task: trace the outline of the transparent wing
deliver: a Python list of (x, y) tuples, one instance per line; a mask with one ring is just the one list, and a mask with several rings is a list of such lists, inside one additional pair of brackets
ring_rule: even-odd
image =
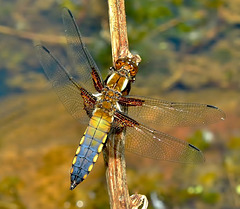
[[(117, 111), (114, 116), (114, 121), (112, 127), (111, 134), (119, 134), (122, 129), (124, 132), (124, 127), (126, 128), (125, 143), (125, 148), (126, 150), (144, 157), (162, 160), (184, 163), (191, 163), (193, 164), (198, 163), (202, 163), (204, 160), (202, 153), (199, 149), (188, 143), (164, 133), (151, 129), (139, 123), (133, 119), (124, 114)], [(120, 152), (122, 151), (115, 148)]]
[(84, 108), (84, 102), (81, 96), (80, 86), (73, 81), (73, 79), (67, 71), (60, 63), (50, 52), (49, 50), (44, 47), (40, 45), (36, 45), (35, 48), (37, 55), (42, 66), (47, 76), (51, 83), (53, 88), (57, 94), (59, 98), (69, 112), (75, 119), (82, 119), (78, 121), (85, 123), (89, 121), (89, 119)]
[(128, 116), (144, 124), (150, 125), (150, 127), (173, 126), (196, 126), (200, 125), (209, 124), (225, 119), (225, 113), (220, 109), (216, 107), (211, 105), (192, 103), (170, 102), (156, 99), (152, 99), (144, 97), (138, 96), (126, 96), (126, 98), (132, 98), (139, 99), (143, 101), (142, 106), (128, 106)]
[(64, 24), (65, 34), (68, 44), (68, 50), (69, 56), (73, 65), (73, 68), (71, 72), (70, 70), (71, 75), (77, 80), (77, 82), (81, 84), (81, 86), (90, 92), (94, 93), (96, 90), (94, 87), (91, 74), (93, 68), (94, 69), (95, 69), (99, 75), (101, 82), (102, 82), (101, 74), (96, 64), (87, 49), (82, 41), (81, 35), (73, 16), (71, 12), (66, 8), (64, 8), (62, 12), (63, 24)]
[(125, 148), (126, 150), (144, 157), (156, 159), (176, 162), (185, 163), (195, 164), (204, 162), (204, 158), (202, 152), (198, 149), (192, 145), (186, 142), (166, 134), (147, 128), (142, 125), (138, 125), (131, 127), (127, 127), (126, 131), (126, 135)]

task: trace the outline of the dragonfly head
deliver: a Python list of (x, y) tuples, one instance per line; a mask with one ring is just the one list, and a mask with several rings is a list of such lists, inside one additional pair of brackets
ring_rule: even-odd
[(120, 58), (116, 61), (115, 65), (115, 69), (121, 73), (121, 72), (127, 74), (127, 76), (129, 79), (129, 80), (133, 82), (135, 79), (135, 77), (138, 71), (138, 67), (136, 63), (133, 59), (129, 58)]

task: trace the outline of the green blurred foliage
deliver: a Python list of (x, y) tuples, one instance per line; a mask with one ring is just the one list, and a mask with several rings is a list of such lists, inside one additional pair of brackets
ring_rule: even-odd
[(228, 142), (227, 144), (230, 149), (235, 150), (235, 149), (238, 150), (240, 149), (240, 137), (231, 137)]
[(193, 144), (201, 150), (205, 151), (204, 150), (209, 147), (209, 143), (204, 140), (203, 139), (203, 133), (200, 129), (199, 131), (196, 131), (194, 135), (190, 138), (188, 140), (189, 143)]

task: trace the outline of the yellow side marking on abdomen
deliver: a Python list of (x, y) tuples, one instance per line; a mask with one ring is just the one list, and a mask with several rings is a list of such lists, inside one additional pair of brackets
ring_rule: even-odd
[(92, 170), (93, 166), (93, 164), (91, 164), (88, 169), (88, 173), (89, 172)]
[(103, 145), (104, 144), (100, 144), (98, 148), (98, 153), (100, 153), (102, 151)]
[(76, 155), (78, 155), (81, 149), (81, 147), (79, 145), (76, 152)]
[(86, 179), (87, 175), (86, 173), (83, 177), (83, 179)]
[[(85, 136), (82, 137), (81, 140), (79, 144), (82, 145), (84, 141)], [(85, 132), (86, 133), (86, 131)], [(84, 135), (85, 135), (85, 134)]]
[(105, 143), (107, 138), (107, 133), (102, 140), (102, 143)]
[(93, 159), (94, 164), (96, 162), (98, 158), (98, 154), (96, 154)]
[(77, 156), (75, 156), (73, 160), (72, 164), (75, 164), (77, 159)]

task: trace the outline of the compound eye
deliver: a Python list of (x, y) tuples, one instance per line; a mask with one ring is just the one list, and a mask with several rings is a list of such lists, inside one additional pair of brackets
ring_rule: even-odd
[(115, 64), (116, 69), (118, 70), (123, 66), (124, 62), (120, 59), (118, 59)]
[(137, 74), (138, 70), (139, 69), (135, 66), (130, 65), (132, 66), (129, 68), (130, 72), (130, 75), (133, 77)]

